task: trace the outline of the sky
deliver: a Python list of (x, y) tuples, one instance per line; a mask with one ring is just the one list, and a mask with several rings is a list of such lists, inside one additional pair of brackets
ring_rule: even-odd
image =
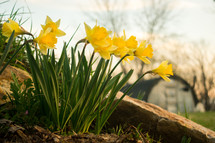
[[(28, 30), (32, 20), (33, 28), (32, 32), (37, 35), (38, 35), (41, 29), (40, 25), (45, 23), (45, 20), (47, 15), (52, 18), (53, 21), (58, 21), (56, 20), (61, 19), (60, 29), (64, 30), (67, 34), (64, 38), (59, 38), (59, 42), (61, 45), (64, 41), (68, 41), (68, 40), (80, 23), (81, 26), (74, 39), (77, 40), (85, 37), (84, 31), (84, 27), (83, 23), (86, 22), (92, 26), (96, 23), (92, 23), (87, 16), (83, 14), (83, 11), (88, 12), (86, 13), (100, 12), (93, 4), (89, 3), (89, 0), (9, 0), (8, 2), (0, 5), (0, 12), (10, 12), (10, 11), (16, 2), (16, 8), (24, 7), (25, 11), (28, 11), (28, 7), (31, 12), (31, 21), (26, 22), (23, 27)], [(194, 41), (198, 41), (203, 40), (210, 44), (213, 47), (215, 44), (215, 25), (214, 27), (215, 19), (215, 2), (212, 0), (169, 0), (173, 3), (172, 7), (178, 14), (176, 22), (169, 25), (168, 29), (171, 33), (175, 33), (181, 36), (183, 40)], [(123, 9), (128, 12), (133, 12), (137, 10), (142, 8), (139, 0), (134, 0), (128, 1), (129, 2), (128, 6)], [(140, 36), (139, 30), (134, 28), (127, 30), (134, 35)], [(1, 3), (6, 0), (0, 0)], [(29, 14), (26, 14), (26, 17), (29, 17)]]

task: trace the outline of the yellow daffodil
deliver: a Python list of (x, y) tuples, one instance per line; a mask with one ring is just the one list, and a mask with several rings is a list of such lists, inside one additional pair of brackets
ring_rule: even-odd
[(129, 36), (131, 37), (127, 40), (126, 41), (126, 46), (129, 50), (129, 54), (128, 52), (129, 55), (133, 55), (133, 52), (137, 49), (138, 43), (135, 36)]
[(147, 58), (152, 58), (153, 54), (153, 50), (151, 44), (147, 44), (147, 43), (148, 42), (145, 41), (141, 42), (139, 46), (134, 53), (134, 55), (144, 62), (144, 63), (149, 64), (150, 64), (150, 61), (146, 58), (149, 57)]
[(170, 79), (168, 77), (171, 75), (173, 75), (172, 68), (172, 64), (169, 64), (168, 66), (168, 61), (163, 61), (158, 68), (157, 68), (151, 71), (154, 73), (159, 75), (166, 81), (170, 81)]
[(89, 42), (94, 48), (94, 51), (99, 53), (104, 59), (110, 59), (110, 55), (115, 48), (116, 47), (112, 46), (113, 43), (111, 37), (110, 39), (109, 35), (111, 32), (106, 30), (104, 27), (101, 27), (96, 25), (91, 29), (90, 25), (89, 27), (86, 23), (83, 24), (85, 24), (86, 38)]
[(121, 58), (125, 56), (125, 55), (129, 55), (125, 57), (122, 62), (124, 64), (125, 61), (128, 62), (134, 59), (133, 49), (134, 50), (135, 50), (137, 46), (136, 36), (135, 38), (135, 36), (131, 36), (127, 41), (126, 38), (125, 31), (123, 31), (124, 33), (124, 35), (120, 37), (117, 37), (115, 33), (113, 39), (113, 46), (117, 47), (116, 48), (113, 52), (114, 55)]
[(110, 56), (112, 52), (112, 51), (116, 48), (112, 47), (112, 41), (110, 37), (106, 39), (106, 44), (103, 44), (105, 45), (98, 47), (100, 48), (94, 48), (94, 52), (98, 52), (102, 58), (103, 57), (105, 59), (110, 59)]
[(46, 24), (45, 25), (41, 25), (44, 31), (45, 31), (49, 28), (51, 28), (51, 32), (52, 32), (58, 37), (66, 35), (66, 33), (59, 29), (58, 28), (60, 25), (60, 18), (58, 21), (54, 22), (52, 20), (48, 15), (46, 19)]
[(124, 66), (125, 62), (130, 63), (130, 61), (134, 60), (134, 56), (126, 56), (123, 60), (122, 62)]
[(55, 34), (52, 32), (50, 31), (53, 29), (49, 28), (47, 29), (46, 30), (46, 31), (41, 30), (40, 35), (36, 38), (33, 40), (37, 43), (38, 43), (41, 53), (45, 55), (47, 54), (47, 49), (55, 49), (55, 44), (57, 43), (57, 39)]
[(113, 46), (117, 47), (116, 48), (113, 52), (114, 55), (118, 57), (122, 57), (121, 58), (127, 54), (129, 50), (126, 46), (126, 41), (124, 40), (124, 36), (120, 37), (117, 37), (114, 33), (113, 42)]
[(20, 35), (24, 34), (29, 33), (23, 29), (23, 28), (19, 26), (19, 24), (9, 18), (8, 21), (9, 19), (9, 23), (5, 22), (2, 27), (2, 35), (8, 38), (7, 41), (7, 43), (13, 31), (15, 31), (14, 36), (14, 38), (19, 35)]

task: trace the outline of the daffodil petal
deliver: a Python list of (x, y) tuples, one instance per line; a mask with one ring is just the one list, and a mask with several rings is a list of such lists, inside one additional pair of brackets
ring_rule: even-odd
[(99, 53), (101, 56), (102, 57), (105, 59), (110, 59), (110, 53), (108, 52), (99, 52)]
[(53, 22), (51, 18), (48, 16), (46, 18), (46, 23), (45, 21), (46, 24), (52, 22)]
[(151, 71), (154, 72), (154, 73), (159, 75), (166, 81), (170, 81), (170, 78), (169, 80), (168, 76), (173, 75), (172, 69), (172, 65), (170, 65), (172, 64), (168, 65), (168, 61), (163, 61), (158, 68), (157, 68)]
[(56, 32), (56, 36), (58, 36), (58, 37), (66, 35), (66, 33), (61, 30), (58, 29)]
[(59, 20), (54, 23), (57, 25), (58, 28), (60, 25), (61, 18), (60, 20), (59, 18)]
[(167, 76), (161, 75), (160, 75), (165, 81), (170, 82), (170, 80)]

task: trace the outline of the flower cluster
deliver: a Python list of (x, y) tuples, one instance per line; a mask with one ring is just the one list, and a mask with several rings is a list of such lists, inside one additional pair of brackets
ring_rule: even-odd
[[(149, 42), (145, 41), (142, 41), (139, 45), (138, 42), (135, 36), (131, 36), (127, 39), (124, 30), (124, 35), (122, 36), (116, 36), (116, 33), (112, 38), (108, 35), (112, 32), (111, 31), (107, 31), (104, 27), (97, 26), (97, 24), (92, 28), (88, 25), (85, 23), (86, 38), (89, 42), (94, 48), (94, 52), (98, 52), (104, 59), (110, 59), (111, 55), (113, 55), (117, 57), (124, 58), (125, 61), (132, 60), (136, 57), (143, 61), (146, 64), (150, 64), (150, 60), (149, 60), (153, 55), (153, 51), (152, 46)], [(160, 75), (164, 80), (169, 81), (170, 81), (169, 76), (173, 74), (172, 70), (172, 66), (170, 63), (168, 66), (168, 61), (163, 61), (159, 67), (149, 72), (151, 72)]]
[(138, 41), (137, 41), (135, 36), (131, 36), (127, 39), (124, 30), (124, 35), (122, 36), (116, 36), (116, 34), (115, 33), (112, 39), (109, 35), (111, 32), (112, 31), (108, 31), (103, 27), (101, 27), (96, 25), (92, 28), (85, 23), (86, 37), (86, 38), (91, 44), (94, 48), (94, 51), (99, 53), (104, 59), (110, 59), (110, 55), (114, 55), (121, 58), (125, 56), (126, 56), (124, 60), (128, 61), (128, 59), (131, 60), (133, 60), (135, 56), (142, 60), (144, 63), (149, 64), (150, 62), (148, 58), (152, 58), (153, 54), (153, 50), (151, 44), (145, 41), (141, 42), (138, 46)]
[[(104, 59), (110, 59), (110, 56), (113, 55), (117, 57), (124, 58), (125, 61), (132, 60), (136, 57), (143, 61), (144, 63), (149, 64), (150, 64), (150, 60), (149, 60), (153, 55), (153, 51), (152, 46), (149, 42), (145, 41), (142, 41), (138, 46), (138, 41), (137, 41), (135, 36), (131, 36), (127, 39), (124, 31), (123, 30), (124, 34), (123, 36), (116, 36), (116, 34), (115, 33), (112, 39), (109, 35), (112, 31), (108, 31), (103, 27), (97, 26), (97, 24), (92, 28), (88, 25), (85, 23), (86, 38), (91, 44), (94, 48), (94, 52), (98, 52)], [(168, 65), (168, 61), (163, 61), (159, 67), (149, 72), (151, 72), (160, 75), (164, 80), (169, 81), (170, 81), (169, 76), (173, 75), (172, 68), (172, 64)]]
[[(47, 49), (55, 49), (55, 44), (57, 43), (57, 39), (56, 37), (64, 36), (65, 34), (66, 33), (59, 29), (58, 28), (60, 24), (60, 18), (57, 22), (53, 22), (51, 18), (47, 16), (46, 20), (45, 25), (41, 25), (42, 29), (40, 32), (39, 36), (32, 41), (36, 42), (39, 46), (40, 50), (42, 54), (46, 55), (47, 53)], [(6, 42), (8, 42), (9, 39), (13, 31), (15, 31), (14, 38), (19, 35), (22, 35), (27, 34), (31, 35), (30, 33), (25, 30), (17, 23), (9, 18), (9, 23), (7, 22), (4, 23), (2, 27), (2, 34), (6, 37), (8, 38)]]

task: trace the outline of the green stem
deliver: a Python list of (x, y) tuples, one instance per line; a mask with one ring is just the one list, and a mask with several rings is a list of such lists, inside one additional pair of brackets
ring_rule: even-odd
[(33, 34), (29, 33), (31, 32), (27, 32), (24, 34), (29, 35), (33, 38), (31, 39), (35, 39)]
[[(84, 85), (83, 89), (85, 89), (86, 84), (87, 86), (87, 81), (89, 81), (89, 79), (88, 79), (90, 75), (91, 71), (91, 66), (93, 59), (93, 58), (95, 54), (95, 52), (93, 52), (91, 56), (90, 61), (88, 66), (89, 68), (87, 72), (87, 76), (85, 78)], [(83, 93), (84, 93), (84, 92), (83, 91)]]
[[(62, 120), (63, 119), (64, 120), (66, 112), (65, 114), (65, 112), (68, 106), (71, 94), (73, 86), (74, 86), (75, 79), (73, 79), (71, 84), (70, 87), (69, 92), (68, 90), (68, 95), (66, 103), (66, 106), (64, 110), (65, 110), (63, 114)], [(85, 44), (82, 51), (80, 59), (76, 68), (75, 71), (74, 75), (76, 75), (79, 68), (84, 55), (84, 52), (86, 47), (88, 43), (86, 39), (85, 40)], [(66, 121), (65, 121), (62, 129), (64, 129), (64, 128), (67, 123), (69, 119), (67, 117)], [(80, 40), (79, 43), (82, 43), (80, 41), (82, 40)]]
[[(85, 43), (85, 45), (87, 45), (89, 43), (86, 39), (82, 39), (78, 41), (75, 46), (74, 51), (76, 51), (77, 47), (80, 43)], [(86, 47), (86, 46), (85, 46), (85, 47)]]
[(109, 74), (112, 66), (113, 58), (111, 55), (110, 63), (108, 71)]
[(126, 91), (123, 95), (122, 97), (123, 97), (136, 85), (139, 81), (140, 79), (141, 81), (142, 77), (149, 73), (152, 73), (152, 71), (148, 71), (146, 72), (139, 77)]
[(110, 76), (116, 68), (121, 62), (121, 61), (125, 59), (125, 57), (129, 56), (128, 53), (127, 55), (123, 56), (114, 67), (109, 74)]
[[(82, 40), (85, 40), (85, 44), (83, 48), (83, 50), (81, 54), (81, 56), (76, 69), (76, 67), (75, 74), (74, 75), (76, 75), (77, 74), (77, 72), (84, 55), (85, 49), (88, 43), (88, 42), (86, 39), (83, 39), (79, 41), (79, 43), (84, 42)], [(78, 43), (76, 44), (77, 45)], [(81, 41), (81, 42), (80, 41)], [(76, 47), (77, 47), (77, 46)]]
[(67, 48), (69, 44), (78, 30), (80, 26), (80, 23), (77, 28), (71, 37), (66, 45), (66, 49)]
[[(111, 110), (112, 111), (109, 111), (108, 117), (105, 119), (107, 120), (116, 108), (120, 102), (131, 89), (137, 84), (140, 79), (142, 79), (142, 77), (149, 73), (154, 73), (152, 71), (148, 71), (146, 72), (139, 77), (126, 91), (120, 98), (113, 106)], [(99, 131), (96, 131), (99, 133), (101, 131), (101, 127)], [(100, 126), (103, 127), (103, 125)]]

